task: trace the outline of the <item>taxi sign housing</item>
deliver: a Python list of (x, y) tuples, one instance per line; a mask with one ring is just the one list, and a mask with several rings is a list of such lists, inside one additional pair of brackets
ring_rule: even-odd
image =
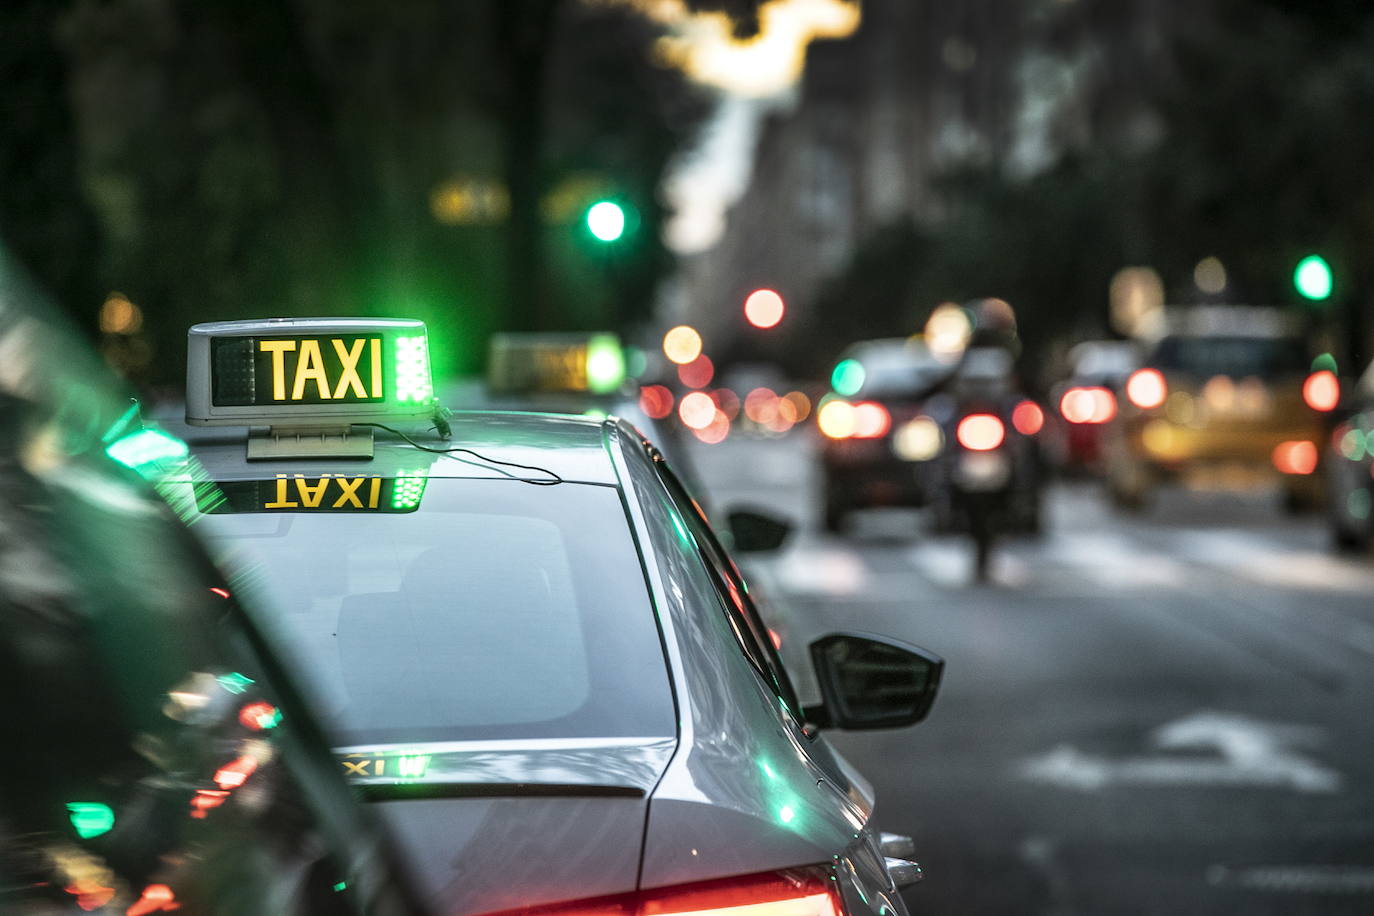
[(346, 430), (352, 424), (432, 417), (436, 410), (424, 322), (410, 319), (342, 318), (272, 319), (202, 323), (189, 328), (185, 419), (193, 426), (270, 426), (275, 430)]

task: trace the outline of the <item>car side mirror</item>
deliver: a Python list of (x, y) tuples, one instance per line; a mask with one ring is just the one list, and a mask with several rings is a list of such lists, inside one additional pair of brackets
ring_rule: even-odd
[(893, 728), (911, 725), (923, 720), (933, 704), (944, 669), (944, 660), (929, 651), (893, 640), (856, 633), (835, 633), (821, 638), (809, 645), (823, 705), (804, 710), (805, 721), (819, 728), (833, 727), (854, 730)]
[(736, 509), (728, 512), (726, 518), (727, 529), (730, 534), (733, 550), (742, 553), (775, 551), (783, 545), (792, 531), (792, 525), (784, 519), (754, 510)]

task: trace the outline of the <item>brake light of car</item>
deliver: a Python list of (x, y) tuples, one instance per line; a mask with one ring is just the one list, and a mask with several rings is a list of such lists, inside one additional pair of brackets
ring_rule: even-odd
[(887, 434), (891, 427), (891, 419), (889, 411), (882, 405), (874, 402), (862, 402), (854, 405), (854, 438), (865, 439), (881, 438)]
[(1331, 371), (1323, 369), (1310, 374), (1304, 382), (1302, 390), (1304, 401), (1311, 409), (1321, 412), (1329, 412), (1338, 406), (1340, 399), (1340, 384), (1338, 378)]
[(1067, 390), (1061, 397), (1059, 404), (1061, 415), (1072, 424), (1102, 424), (1108, 422), (1115, 417), (1117, 410), (1116, 398), (1109, 389), (1099, 387), (1075, 387)]
[(1012, 425), (1021, 435), (1031, 436), (1036, 434), (1042, 429), (1044, 422), (1044, 412), (1034, 401), (1024, 400), (1017, 404), (1012, 413)]
[(1166, 381), (1162, 373), (1152, 368), (1144, 368), (1136, 371), (1128, 379), (1126, 385), (1127, 398), (1135, 406), (1143, 410), (1148, 410), (1161, 406), (1166, 400), (1168, 389)]
[(956, 429), (956, 438), (960, 445), (971, 451), (990, 451), (1000, 446), (1005, 438), (1005, 426), (999, 418), (990, 414), (971, 414), (961, 419)]
[(508, 910), (490, 916), (614, 916), (673, 916), (677, 914), (719, 913), (740, 916), (843, 916), (844, 910), (835, 882), (830, 880), (825, 868), (813, 867), (751, 875), (580, 901)]
[(842, 399), (827, 400), (817, 413), (817, 424), (823, 434), (832, 439), (847, 439), (854, 435), (856, 427), (855, 406)]
[(1315, 444), (1307, 440), (1284, 441), (1273, 449), (1272, 460), (1275, 468), (1282, 473), (1292, 475), (1309, 475), (1316, 470), (1318, 462), (1318, 453)]

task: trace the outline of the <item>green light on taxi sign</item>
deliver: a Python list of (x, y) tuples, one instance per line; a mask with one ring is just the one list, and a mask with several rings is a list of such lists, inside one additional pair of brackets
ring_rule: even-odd
[(423, 778), (432, 759), (430, 755), (420, 754), (406, 754), (397, 758), (397, 771), (400, 778), (415, 779)]
[(433, 391), (426, 336), (401, 336), (395, 339), (396, 395), (397, 400), (406, 403), (428, 404), (433, 398)]

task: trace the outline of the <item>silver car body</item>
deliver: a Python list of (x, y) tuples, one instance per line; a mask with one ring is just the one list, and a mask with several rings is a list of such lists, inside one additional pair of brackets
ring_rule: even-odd
[[(787, 702), (749, 661), (722, 608), (718, 589), (681, 518), (691, 512), (664, 482), (668, 471), (633, 426), (615, 419), (486, 412), (455, 414), (452, 442), (492, 459), (549, 469), (573, 486), (580, 482), (618, 487), (655, 611), (665, 659), (633, 660), (648, 665), (665, 661), (677, 711), (677, 735), (638, 738), (466, 741), (424, 746), (433, 761), (410, 795), (393, 790), (393, 771), (377, 774), (367, 761), (387, 759), (398, 747), (338, 747), (354, 781), (388, 819), (419, 880), (444, 912), (479, 914), (804, 866), (829, 866), (850, 914), (904, 916), (906, 909), (892, 882), (873, 825), (873, 789)], [(227, 431), (182, 430), (211, 480), (257, 479), (292, 473), (320, 475), (360, 465), (335, 459), (247, 462), (243, 437)], [(379, 438), (365, 473), (383, 475), (414, 466), (418, 451), (394, 438)], [(481, 462), (428, 456), (430, 477), (495, 478), (510, 472)]]

